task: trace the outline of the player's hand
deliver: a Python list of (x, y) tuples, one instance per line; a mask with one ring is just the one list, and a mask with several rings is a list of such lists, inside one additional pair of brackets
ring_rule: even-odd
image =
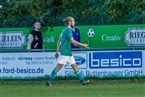
[(83, 44), (83, 47), (88, 48), (88, 44)]
[(59, 52), (56, 52), (55, 54), (55, 58), (58, 59), (59, 55)]

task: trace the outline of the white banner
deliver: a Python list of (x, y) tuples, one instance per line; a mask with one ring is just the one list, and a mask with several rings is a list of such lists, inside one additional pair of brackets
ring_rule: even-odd
[[(97, 51), (95, 52), (92, 51), (88, 52), (73, 52), (73, 54), (80, 70), (84, 76), (91, 76), (104, 77), (117, 76), (121, 77), (136, 76), (145, 76), (145, 51)], [(54, 56), (56, 52), (26, 52), (24, 53), (1, 53), (0, 60), (0, 78), (25, 78), (38, 77), (42, 77), (48, 75), (50, 75), (52, 70), (56, 67), (57, 63), (57, 61)], [(58, 76), (70, 76), (68, 75), (74, 76), (74, 72), (72, 68), (67, 64), (65, 64), (63, 68), (58, 72)]]
[(130, 46), (145, 46), (145, 28), (128, 28), (128, 30), (125, 34), (125, 39), (127, 40), (125, 40), (129, 47)]
[(1, 32), (0, 30), (0, 48), (10, 49), (15, 48), (20, 48), (18, 49), (22, 48), (23, 48), (23, 47), (26, 43), (26, 35), (23, 34), (23, 31), (13, 31)]

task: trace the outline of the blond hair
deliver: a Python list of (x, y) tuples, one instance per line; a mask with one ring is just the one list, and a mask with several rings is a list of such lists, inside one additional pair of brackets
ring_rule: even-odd
[(63, 21), (67, 27), (69, 24), (70, 26), (71, 20), (72, 22), (74, 18), (70, 16), (66, 17)]

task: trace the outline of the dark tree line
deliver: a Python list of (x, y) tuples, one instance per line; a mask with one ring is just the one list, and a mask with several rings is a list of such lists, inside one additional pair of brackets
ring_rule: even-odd
[(43, 24), (44, 27), (53, 26), (62, 26), (63, 24), (62, 20), (67, 16), (73, 16), (76, 20), (77, 25), (96, 25), (125, 24), (144, 24), (145, 22), (145, 0), (9, 0), (9, 2), (6, 1), (8, 0), (1, 0), (0, 5), (3, 5), (0, 9), (0, 27), (31, 27), (34, 21), (38, 19), (40, 19)]

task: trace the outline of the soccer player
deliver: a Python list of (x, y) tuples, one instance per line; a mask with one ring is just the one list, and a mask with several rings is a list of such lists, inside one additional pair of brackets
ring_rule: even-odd
[[(64, 18), (64, 22), (67, 27), (65, 28), (64, 29), (61, 34), (57, 43), (57, 48), (55, 56), (57, 60), (58, 58), (58, 63), (56, 67), (53, 70), (50, 76), (50, 78), (51, 79), (47, 80), (46, 85), (52, 86), (52, 82), (60, 69), (62, 68), (64, 64), (69, 63), (74, 70), (74, 72), (82, 84), (82, 85), (86, 85), (90, 83), (89, 79), (88, 81), (85, 81), (82, 74), (78, 69), (78, 66), (77, 66), (74, 58), (71, 52), (71, 43), (73, 43), (73, 44), (78, 46), (82, 46), (86, 48), (88, 48), (88, 45), (86, 44), (81, 43), (74, 40), (72, 34), (72, 28), (75, 24), (74, 18), (69, 16), (68, 17), (67, 16), (65, 20)], [(59, 48), (60, 50), (60, 57), (59, 54)]]
[(42, 51), (43, 47), (43, 39), (41, 31), (40, 33), (41, 26), (41, 22), (40, 21), (36, 21), (34, 24), (34, 30), (31, 31), (28, 37), (27, 50), (36, 51)]

